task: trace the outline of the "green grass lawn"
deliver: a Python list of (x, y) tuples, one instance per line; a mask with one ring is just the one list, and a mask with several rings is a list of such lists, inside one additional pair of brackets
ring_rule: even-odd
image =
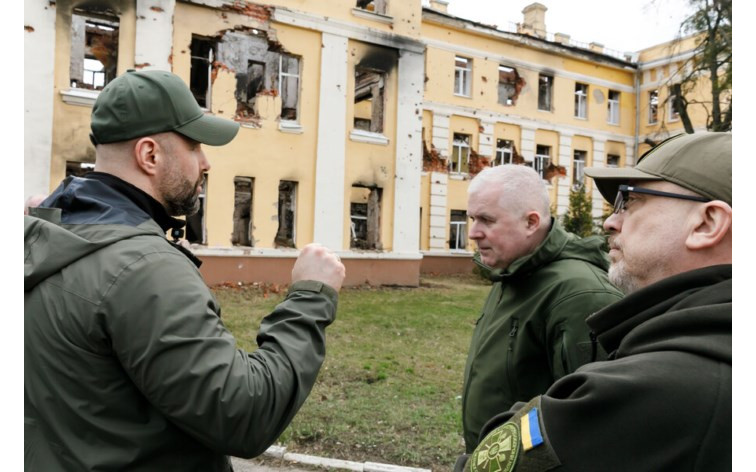
[[(423, 278), (420, 288), (350, 288), (341, 290), (336, 321), (327, 329), (327, 351), (326, 360), (311, 395), (280, 439), (280, 443), (291, 451), (349, 460), (379, 462), (449, 471), (458, 455), (464, 451), (461, 433), (461, 393), (464, 364), (473, 328), (489, 286), (477, 276)], [(234, 334), (242, 348), (253, 351), (256, 347), (255, 338), (260, 319), (282, 300), (285, 294), (252, 286), (238, 288), (218, 287), (213, 290), (221, 304), (224, 323)]]

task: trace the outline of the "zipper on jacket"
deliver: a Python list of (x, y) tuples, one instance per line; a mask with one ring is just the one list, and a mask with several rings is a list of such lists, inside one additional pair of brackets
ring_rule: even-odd
[[(512, 318), (512, 327), (509, 333), (509, 337), (515, 338), (514, 337), (516, 336), (518, 329), (518, 321), (516, 318)], [(511, 352), (512, 348), (512, 342), (510, 342), (509, 349)]]
[(596, 362), (597, 356), (597, 351), (598, 347), (597, 338), (596, 334), (592, 331), (590, 331), (589, 335), (591, 342), (591, 362)]

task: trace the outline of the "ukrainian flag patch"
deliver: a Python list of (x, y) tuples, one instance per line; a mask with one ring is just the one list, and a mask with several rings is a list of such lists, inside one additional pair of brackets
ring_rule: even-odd
[(521, 434), (521, 440), (524, 452), (526, 452), (536, 447), (544, 442), (541, 432), (538, 415), (538, 409), (534, 407), (526, 414), (520, 418)]

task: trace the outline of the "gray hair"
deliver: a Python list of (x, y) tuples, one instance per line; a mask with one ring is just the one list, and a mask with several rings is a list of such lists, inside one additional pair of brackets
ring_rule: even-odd
[(524, 165), (506, 164), (484, 169), (472, 179), (468, 188), (468, 196), (477, 193), (484, 189), (494, 188), (498, 193), (500, 207), (508, 209), (511, 213), (519, 216), (531, 211), (537, 211), (545, 221), (550, 217), (550, 202), (547, 189), (540, 175), (532, 168)]

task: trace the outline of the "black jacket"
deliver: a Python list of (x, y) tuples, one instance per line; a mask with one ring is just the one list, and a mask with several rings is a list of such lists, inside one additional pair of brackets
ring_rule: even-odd
[[(723, 471), (731, 469), (731, 360), (732, 282), (731, 265), (720, 265), (696, 270), (673, 276), (636, 292), (590, 317), (587, 322), (609, 355), (609, 360), (586, 365), (559, 380), (544, 395), (534, 398), (527, 406), (520, 403), (490, 421), (480, 434), (486, 436), (465, 465), (471, 470), (492, 470), (496, 467), (486, 453), (501, 449), (504, 440), (512, 446), (510, 453), (492, 457), (500, 466), (515, 463), (512, 470), (527, 471), (559, 470), (564, 471)], [(528, 442), (540, 436), (543, 442), (527, 450)]]

